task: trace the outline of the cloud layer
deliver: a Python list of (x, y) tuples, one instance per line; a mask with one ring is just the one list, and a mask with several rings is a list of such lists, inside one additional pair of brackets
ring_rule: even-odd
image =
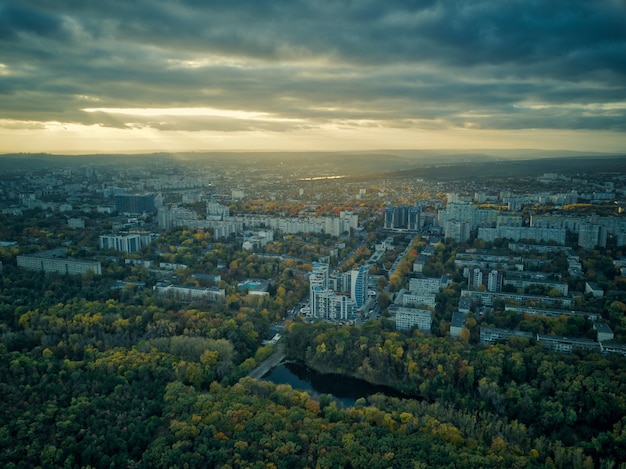
[(405, 129), (420, 132), (466, 129), (485, 130), (608, 131), (621, 135), (626, 129), (626, 4), (621, 0), (508, 0), (502, 3), (489, 0), (387, 0), (245, 0), (241, 1), (161, 0), (32, 0), (0, 1), (0, 121), (9, 126), (37, 129), (48, 122), (131, 130), (146, 129), (159, 132), (305, 132), (331, 127), (338, 129)]

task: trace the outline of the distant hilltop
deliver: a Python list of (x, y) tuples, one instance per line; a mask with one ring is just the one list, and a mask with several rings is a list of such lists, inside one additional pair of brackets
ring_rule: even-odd
[(300, 168), (310, 167), (312, 171), (322, 169), (324, 174), (339, 174), (362, 180), (385, 178), (395, 178), (420, 177), (439, 180), (498, 177), (532, 176), (547, 172), (626, 171), (626, 155), (552, 150), (517, 149), (513, 150), (470, 150), (466, 151), (438, 150), (386, 150), (343, 152), (202, 152), (119, 154), (58, 155), (45, 153), (0, 154), (0, 171), (33, 170), (51, 168), (64, 168), (88, 165), (116, 165), (122, 167), (143, 166), (147, 163), (175, 164), (179, 162), (203, 164), (207, 162), (233, 167), (243, 164), (248, 168), (257, 168), (261, 171), (271, 170), (272, 165), (278, 165), (285, 170), (292, 166)]

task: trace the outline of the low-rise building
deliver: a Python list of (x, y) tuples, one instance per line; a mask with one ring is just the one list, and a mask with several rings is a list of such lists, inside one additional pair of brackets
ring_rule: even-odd
[(459, 300), (458, 309), (461, 312), (466, 313), (470, 312), (472, 304), (472, 301), (470, 297), (466, 296), (462, 296)]
[(256, 279), (248, 279), (243, 282), (238, 283), (237, 290), (248, 290), (248, 295), (265, 296), (269, 296), (269, 289), (272, 283), (268, 280)]
[(395, 314), (396, 330), (409, 330), (415, 326), (417, 326), (419, 330), (430, 333), (432, 324), (432, 313), (430, 310), (413, 308), (399, 307), (393, 306), (388, 309), (393, 314)]
[(466, 317), (464, 313), (460, 311), (456, 311), (452, 313), (452, 318), (450, 328), (450, 336), (455, 338), (460, 336), (460, 335), (465, 323), (465, 317)]
[(618, 343), (611, 341), (607, 342), (601, 342), (600, 345), (603, 353), (616, 353), (626, 357), (626, 344)]
[(151, 269), (154, 265), (154, 261), (150, 260), (138, 259), (133, 259), (127, 258), (123, 260), (125, 264), (130, 265), (142, 267), (147, 269)]
[(402, 304), (402, 306), (410, 306), (408, 305), (417, 306), (422, 305), (429, 306), (434, 308), (436, 305), (436, 294), (419, 294), (415, 292), (403, 290), (399, 293), (397, 302)]
[(145, 282), (133, 281), (129, 281), (117, 280), (115, 284), (112, 288), (115, 289), (124, 289), (143, 290), (145, 287)]
[(563, 296), (567, 296), (569, 292), (568, 283), (563, 281), (549, 280), (546, 275), (535, 272), (520, 272), (518, 273), (508, 273), (504, 279), (504, 285), (509, 285), (518, 289), (524, 290), (526, 288), (532, 286), (539, 286), (544, 288), (548, 291), (554, 290)]
[(181, 269), (187, 269), (189, 265), (180, 263), (163, 262), (160, 262), (159, 264), (159, 268), (164, 270), (171, 271), (175, 271)]
[(65, 249), (49, 251), (32, 255), (23, 255), (17, 256), (17, 265), (28, 270), (41, 271), (48, 273), (54, 272), (62, 274), (79, 275), (83, 275), (89, 272), (92, 272), (97, 275), (102, 275), (101, 262), (97, 261), (67, 258), (63, 257), (65, 253)]
[(68, 227), (76, 229), (84, 229), (85, 227), (85, 220), (80, 218), (69, 218), (67, 221)]
[(409, 279), (409, 290), (418, 294), (430, 294), (439, 292), (441, 285), (441, 279), (438, 277), (435, 278), (431, 277), (418, 277)]
[(561, 336), (554, 336), (542, 334), (537, 334), (537, 340), (542, 343), (543, 347), (546, 349), (563, 353), (571, 353), (574, 349), (597, 351), (601, 351), (601, 347), (599, 343), (587, 338), (572, 338)]
[(597, 333), (597, 341), (602, 342), (609, 341), (614, 339), (614, 334), (611, 328), (606, 323), (600, 322), (594, 322), (593, 326)]
[(153, 288), (157, 296), (175, 299), (181, 301), (192, 301), (199, 300), (214, 301), (225, 300), (225, 290), (214, 287), (205, 287), (207, 288), (178, 286), (171, 284), (158, 283)]
[(574, 316), (578, 316), (586, 318), (590, 320), (598, 320), (599, 314), (594, 312), (567, 310), (561, 309), (539, 308), (531, 306), (517, 305), (507, 304), (505, 307), (505, 311), (511, 311), (520, 314), (526, 314), (537, 315), (556, 318), (562, 316), (570, 317)]
[(428, 257), (420, 253), (416, 259), (413, 265), (413, 272), (420, 273), (422, 273)]
[(520, 304), (534, 304), (543, 305), (549, 307), (570, 308), (573, 303), (572, 297), (554, 297), (538, 295), (531, 295), (512, 293), (503, 293), (473, 290), (461, 290), (461, 297), (469, 297), (472, 302), (479, 303), (486, 306), (492, 306), (496, 300), (501, 300), (505, 302), (510, 302)]
[(480, 342), (483, 344), (493, 344), (498, 342), (502, 342), (507, 340), (511, 337), (520, 337), (525, 338), (531, 340), (535, 338), (535, 334), (529, 332), (498, 328), (480, 327)]
[(585, 293), (591, 293), (594, 297), (598, 298), (602, 298), (604, 295), (604, 291), (598, 284), (591, 282), (586, 282), (585, 285)]
[(491, 254), (481, 251), (458, 253), (456, 254), (454, 263), (456, 268), (466, 268), (494, 269), (507, 271), (512, 270), (523, 270), (523, 259), (519, 256), (504, 256)]

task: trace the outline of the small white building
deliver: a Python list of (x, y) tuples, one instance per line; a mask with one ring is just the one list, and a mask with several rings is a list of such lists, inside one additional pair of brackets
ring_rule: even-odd
[(604, 296), (604, 292), (602, 288), (598, 285), (594, 283), (590, 282), (586, 282), (585, 285), (585, 293), (591, 293), (594, 297), (598, 298), (602, 298)]
[(67, 220), (67, 224), (69, 228), (80, 229), (84, 229), (85, 227), (85, 220), (80, 218), (70, 218)]
[(593, 327), (597, 332), (597, 341), (602, 342), (612, 340), (614, 339), (614, 334), (611, 328), (606, 323), (598, 322), (594, 322)]
[(454, 338), (459, 338), (465, 323), (465, 314), (460, 311), (453, 312), (452, 317), (450, 328), (450, 336)]

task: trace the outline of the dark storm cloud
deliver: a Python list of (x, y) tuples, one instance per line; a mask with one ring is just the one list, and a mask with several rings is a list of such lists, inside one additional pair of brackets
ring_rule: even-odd
[(14, 39), (18, 36), (23, 33), (44, 37), (53, 37), (62, 33), (62, 23), (55, 15), (28, 8), (13, 4), (0, 3), (0, 39)]
[[(290, 1), (282, 0), (210, 1), (190, 0), (168, 1), (23, 0), (0, 3), (0, 118), (39, 121), (53, 120), (120, 127), (145, 126), (166, 130), (286, 130), (346, 121), (377, 121), (377, 125), (402, 128), (414, 126), (423, 128), (454, 127), (495, 128), (610, 129), (623, 131), (626, 113), (626, 6), (621, 0), (433, 1)], [(233, 120), (201, 117), (152, 119), (83, 112), (84, 108), (133, 108), (202, 107), (270, 113), (279, 120)]]

